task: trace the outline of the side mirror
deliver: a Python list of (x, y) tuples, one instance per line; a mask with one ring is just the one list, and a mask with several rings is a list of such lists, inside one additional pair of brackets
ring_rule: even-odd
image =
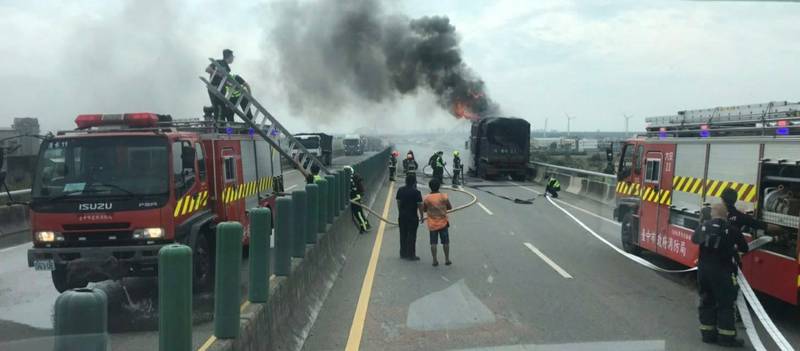
[(193, 169), (195, 166), (195, 149), (191, 147), (185, 146), (182, 149), (182, 154), (181, 156), (183, 169)]

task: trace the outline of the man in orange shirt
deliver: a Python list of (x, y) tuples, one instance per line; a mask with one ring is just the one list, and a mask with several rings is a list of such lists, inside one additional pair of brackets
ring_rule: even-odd
[(447, 195), (439, 192), (441, 183), (436, 177), (429, 182), (431, 193), (425, 196), (423, 203), (423, 211), (428, 214), (427, 223), (430, 233), (430, 237), (431, 251), (433, 259), (433, 266), (438, 266), (437, 247), (440, 238), (443, 246), (446, 266), (452, 264), (449, 258), (449, 223), (447, 215), (447, 211), (453, 208)]

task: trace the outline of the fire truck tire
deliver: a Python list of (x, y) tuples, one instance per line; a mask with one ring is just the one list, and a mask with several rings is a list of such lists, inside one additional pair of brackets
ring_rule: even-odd
[(56, 289), (59, 293), (63, 293), (71, 288), (68, 284), (67, 277), (67, 270), (64, 268), (58, 268), (58, 266), (55, 270), (51, 271), (51, 276), (53, 284)]
[(638, 226), (631, 212), (627, 212), (624, 216), (621, 226), (621, 240), (623, 249), (627, 252), (632, 254), (637, 255), (641, 252), (641, 248), (638, 245)]
[(198, 236), (193, 249), (193, 284), (196, 291), (207, 291), (213, 288), (214, 284), (214, 267), (214, 251), (209, 239), (204, 233), (200, 233)]

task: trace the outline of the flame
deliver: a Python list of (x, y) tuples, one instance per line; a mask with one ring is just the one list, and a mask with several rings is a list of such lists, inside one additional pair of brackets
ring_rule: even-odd
[(453, 104), (452, 111), (453, 115), (459, 118), (464, 118), (472, 120), (476, 120), (480, 117), (472, 111), (466, 102), (461, 101), (457, 101)]

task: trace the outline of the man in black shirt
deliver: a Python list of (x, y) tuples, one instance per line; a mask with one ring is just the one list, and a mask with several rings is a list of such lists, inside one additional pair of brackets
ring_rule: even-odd
[[(230, 65), (234, 60), (233, 52), (229, 49), (225, 49), (223, 52), (223, 59), (217, 60), (215, 61), (224, 68), (226, 72), (215, 72), (216, 68), (214, 64), (210, 64), (205, 70), (211, 77), (211, 83), (215, 88), (219, 85), (223, 77), (224, 77), (231, 72)], [(210, 90), (209, 95), (212, 105), (214, 119), (218, 120), (221, 118), (223, 111), (226, 107), (223, 101), (215, 96)], [(221, 93), (225, 93), (224, 89)]]
[(420, 259), (415, 252), (417, 228), (423, 217), (422, 208), (422, 204), (423, 200), (420, 191), (416, 189), (416, 175), (410, 174), (405, 177), (405, 186), (398, 189), (396, 196), (398, 203), (398, 219), (400, 234), (400, 254), (401, 258), (415, 261)]
[(725, 204), (718, 203), (711, 207), (711, 219), (704, 222), (697, 228), (692, 236), (692, 242), (699, 245), (699, 255), (697, 267), (698, 291), (700, 298), (700, 304), (698, 308), (702, 341), (706, 343), (717, 343), (722, 346), (733, 347), (740, 347), (744, 345), (743, 340), (736, 338), (735, 317), (734, 303), (738, 294), (738, 286), (736, 278), (738, 256), (738, 252), (744, 253), (748, 252), (748, 245), (741, 233), (735, 225), (729, 223), (727, 219), (729, 215)]

